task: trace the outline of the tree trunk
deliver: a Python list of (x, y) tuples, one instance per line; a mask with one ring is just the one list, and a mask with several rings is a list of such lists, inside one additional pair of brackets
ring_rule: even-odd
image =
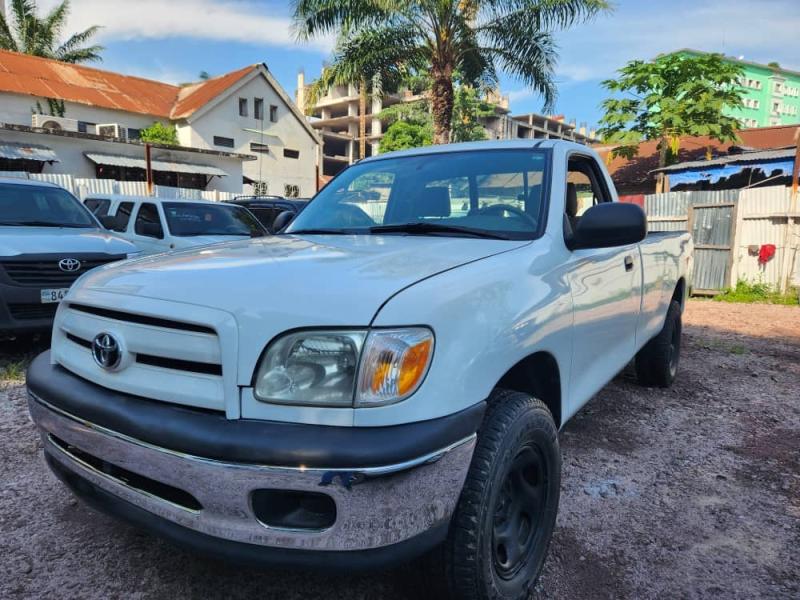
[(453, 68), (449, 64), (441, 67), (434, 65), (432, 71), (433, 83), (431, 93), (431, 102), (434, 133), (433, 144), (446, 144), (450, 142), (450, 137), (453, 107), (454, 103), (454, 94), (452, 76)]
[[(663, 137), (660, 141), (658, 146), (659, 154), (658, 168), (662, 168), (666, 166), (668, 154), (669, 142), (667, 137)], [(656, 178), (656, 193), (663, 193), (669, 191), (665, 189), (665, 175), (663, 171), (658, 171)]]

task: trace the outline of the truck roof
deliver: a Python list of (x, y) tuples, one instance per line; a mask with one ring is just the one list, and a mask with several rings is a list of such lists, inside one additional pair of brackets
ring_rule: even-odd
[(34, 180), (12, 177), (0, 177), (0, 183), (25, 186), (48, 187), (64, 189), (60, 186), (49, 182)]
[(564, 140), (532, 139), (520, 139), (518, 140), (493, 140), (457, 143), (442, 145), (434, 145), (386, 153), (366, 158), (358, 162), (368, 162), (390, 158), (467, 151), (517, 149), (545, 149), (557, 147), (571, 148), (595, 155), (595, 151), (591, 147), (575, 142)]

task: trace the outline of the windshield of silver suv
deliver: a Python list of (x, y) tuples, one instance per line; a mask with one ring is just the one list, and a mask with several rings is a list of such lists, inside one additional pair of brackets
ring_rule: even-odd
[(169, 229), (172, 235), (180, 237), (211, 235), (225, 235), (259, 237), (267, 234), (266, 230), (250, 212), (242, 207), (204, 203), (164, 202), (163, 206)]
[(98, 228), (99, 226), (88, 210), (84, 208), (78, 200), (68, 192), (60, 188), (24, 184), (0, 183), (0, 226), (26, 226), (88, 228)]
[(379, 234), (463, 236), (502, 239), (532, 239), (540, 235), (543, 218), (543, 190), (547, 161), (546, 153), (526, 150), (468, 151), (389, 157), (357, 164), (347, 169), (324, 188), (285, 231), (290, 234)]

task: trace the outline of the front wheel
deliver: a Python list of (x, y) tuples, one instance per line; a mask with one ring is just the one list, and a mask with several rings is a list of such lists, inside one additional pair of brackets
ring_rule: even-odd
[(438, 581), (429, 591), (440, 597), (472, 599), (525, 599), (541, 571), (555, 524), (560, 493), (561, 460), (556, 426), (549, 411), (541, 401), (520, 392), (496, 390), (492, 395), (478, 438), (470, 469), (445, 543), (429, 557), (427, 572)]

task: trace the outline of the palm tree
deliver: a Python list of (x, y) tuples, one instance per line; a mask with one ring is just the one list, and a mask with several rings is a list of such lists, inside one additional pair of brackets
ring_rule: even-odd
[(104, 48), (99, 45), (84, 46), (100, 30), (99, 26), (93, 26), (82, 32), (74, 34), (61, 43), (62, 35), (69, 12), (70, 0), (64, 0), (43, 17), (38, 16), (36, 0), (10, 0), (10, 21), (0, 13), (0, 49), (8, 50), (57, 60), (70, 63), (79, 63), (102, 60), (100, 54)]
[(389, 88), (410, 73), (429, 73), (431, 82), (429, 91), (434, 122), (434, 143), (449, 142), (454, 99), (453, 78), (457, 71), (465, 82), (484, 89), (496, 88), (500, 70), (519, 79), (543, 97), (546, 111), (552, 109), (556, 94), (554, 75), (557, 53), (553, 32), (586, 20), (609, 8), (607, 0), (416, 0), (294, 0), (294, 14), (298, 36), (305, 40), (330, 34), (338, 35), (332, 64), (323, 71), (322, 85), (357, 81), (363, 77), (376, 78)]

